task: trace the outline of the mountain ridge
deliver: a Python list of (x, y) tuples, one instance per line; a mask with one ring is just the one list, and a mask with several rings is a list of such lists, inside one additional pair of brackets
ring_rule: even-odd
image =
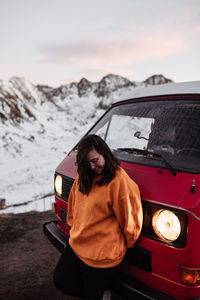
[[(137, 87), (145, 87), (149, 85), (156, 85), (170, 82), (174, 82), (172, 80), (167, 78), (160, 74), (158, 75), (153, 75), (149, 77), (144, 81), (140, 82), (132, 81), (122, 76), (113, 74), (108, 74), (102, 78), (99, 82), (92, 82), (85, 78), (83, 78), (78, 82), (72, 82), (68, 84), (59, 86), (58, 88), (54, 88), (47, 85), (35, 85), (26, 79), (18, 77), (13, 77), (7, 80), (0, 80), (0, 119), (1, 123), (9, 122), (15, 125), (27, 120), (36, 120), (36, 114), (35, 110), (37, 110), (47, 103), (49, 103), (55, 107), (55, 109), (63, 109), (64, 105), (59, 102), (62, 102), (72, 100), (76, 98), (85, 98), (93, 96), (99, 99), (99, 107), (105, 109), (112, 103), (113, 99), (117, 97), (116, 93), (122, 94), (126, 89), (131, 90)], [(111, 98), (110, 102), (107, 100)]]

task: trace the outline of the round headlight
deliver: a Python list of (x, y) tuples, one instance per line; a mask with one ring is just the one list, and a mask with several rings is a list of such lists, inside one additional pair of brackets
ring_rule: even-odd
[(162, 239), (163, 240), (171, 241), (175, 241), (179, 236), (181, 232), (181, 226), (180, 222), (178, 218), (173, 212), (168, 210), (161, 209), (157, 211), (156, 211), (152, 219), (152, 225), (154, 230), (158, 237)]
[(55, 187), (56, 193), (60, 196), (62, 193), (62, 177), (59, 175), (57, 175), (55, 179)]

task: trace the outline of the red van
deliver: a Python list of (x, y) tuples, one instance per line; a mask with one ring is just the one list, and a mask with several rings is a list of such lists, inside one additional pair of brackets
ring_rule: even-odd
[[(113, 104), (88, 132), (87, 134), (97, 134), (103, 138), (121, 162), (122, 166), (133, 180), (137, 183), (140, 189), (142, 198), (144, 218), (141, 236), (134, 247), (128, 250), (120, 274), (119, 281), (113, 289), (126, 299), (200, 299), (200, 81), (198, 82), (172, 83), (159, 86), (137, 89), (131, 94), (124, 95), (124, 100)], [(70, 231), (66, 218), (69, 192), (77, 173), (75, 162), (76, 158), (77, 147), (75, 146), (57, 168), (55, 172), (55, 209), (58, 219), (44, 224), (44, 232), (55, 247), (61, 252), (67, 242)]]

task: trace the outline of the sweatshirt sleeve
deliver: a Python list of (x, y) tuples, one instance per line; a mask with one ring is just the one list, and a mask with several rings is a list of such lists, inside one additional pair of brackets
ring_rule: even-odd
[(114, 199), (113, 208), (117, 219), (124, 235), (125, 240), (127, 248), (133, 247), (141, 232), (143, 220), (143, 213), (140, 194), (139, 188), (135, 182), (131, 180), (131, 184), (126, 184), (126, 180), (122, 180), (118, 187), (118, 191), (117, 195), (115, 195)]
[(68, 200), (68, 208), (67, 219), (67, 223), (71, 228), (73, 224), (73, 209), (75, 198), (75, 188), (77, 183), (77, 179), (75, 179), (75, 180), (70, 191), (69, 197)]

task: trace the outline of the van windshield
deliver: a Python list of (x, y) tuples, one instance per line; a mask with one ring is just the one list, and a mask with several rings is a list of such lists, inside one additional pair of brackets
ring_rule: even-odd
[[(102, 137), (120, 160), (130, 162), (148, 165), (152, 166), (168, 168), (166, 162), (176, 170), (189, 172), (200, 173), (200, 103), (199, 98), (194, 100), (190, 99), (185, 100), (185, 97), (177, 100), (169, 100), (141, 102), (127, 103), (112, 107), (92, 129), (89, 133), (97, 134)], [(150, 155), (151, 152), (159, 155)]]

